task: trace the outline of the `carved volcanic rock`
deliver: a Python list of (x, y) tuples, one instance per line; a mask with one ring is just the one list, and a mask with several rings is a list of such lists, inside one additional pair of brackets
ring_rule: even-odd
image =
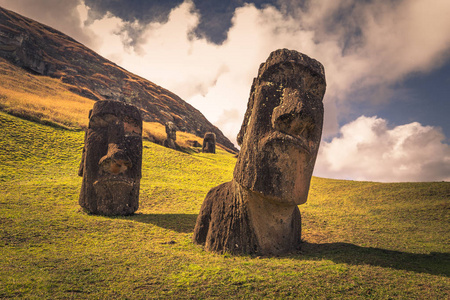
[(271, 53), (266, 62), (261, 65), (257, 76), (253, 82), (247, 109), (237, 141), (241, 147), (234, 171), (232, 181), (211, 189), (205, 198), (198, 216), (193, 237), (193, 242), (204, 246), (208, 251), (244, 254), (278, 255), (297, 250), (301, 244), (301, 216), (298, 206), (306, 202), (313, 170), (321, 137), (323, 121), (323, 98), (326, 87), (324, 68), (319, 62), (294, 50), (280, 49)]
[(214, 133), (209, 132), (205, 134), (203, 142), (202, 151), (202, 152), (207, 153), (216, 153), (215, 149), (216, 147), (216, 137)]
[(34, 73), (61, 79), (64, 82), (72, 85), (71, 91), (94, 100), (117, 100), (128, 103), (132, 103), (140, 109), (144, 121), (155, 122), (163, 124), (170, 121), (174, 123), (180, 131), (189, 132), (201, 137), (207, 132), (214, 132), (217, 138), (217, 142), (232, 150), (237, 151), (233, 144), (228, 140), (218, 128), (213, 125), (196, 109), (171, 92), (145, 79), (127, 71), (108, 60), (66, 35), (50, 27), (0, 7), (0, 56), (17, 65)]
[(95, 103), (89, 115), (89, 127), (86, 132), (82, 160), (80, 164), (79, 175), (83, 177), (79, 200), (79, 205), (88, 212), (93, 214), (108, 215), (132, 215), (139, 207), (139, 194), (142, 160), (142, 121), (139, 110), (135, 106), (116, 101), (100, 101)]
[(167, 136), (163, 143), (164, 146), (168, 148), (174, 149), (178, 149), (178, 145), (176, 143), (176, 133), (177, 129), (173, 122), (168, 122), (165, 124), (165, 128)]

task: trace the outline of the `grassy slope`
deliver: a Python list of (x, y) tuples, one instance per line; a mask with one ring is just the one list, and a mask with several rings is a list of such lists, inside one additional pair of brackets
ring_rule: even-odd
[(75, 94), (69, 91), (70, 85), (63, 83), (59, 80), (44, 76), (33, 75), (18, 67), (13, 65), (4, 59), (0, 57), (0, 79), (2, 84), (0, 86), (0, 109), (9, 113), (21, 116), (25, 116), (30, 119), (45, 123), (57, 124), (64, 127), (75, 128), (80, 128), (86, 125), (88, 113), (94, 103), (94, 101)]
[(141, 206), (136, 216), (116, 218), (86, 215), (78, 210), (77, 200), (81, 179), (76, 176), (84, 133), (48, 127), (0, 113), (0, 125), (3, 131), (0, 143), (0, 298), (202, 298), (213, 297), (223, 299), (234, 297), (247, 298), (408, 298), (446, 299), (450, 295), (449, 222), (450, 183), (411, 183), (389, 184), (344, 181), (314, 178), (308, 203), (300, 207), (303, 218), (303, 236), (306, 242), (301, 253), (275, 258), (236, 257), (207, 253), (190, 242), (196, 216), (205, 194), (211, 187), (231, 179), (235, 158), (222, 150), (217, 154), (181, 153), (144, 141), (143, 178), (141, 184)]
[[(80, 96), (70, 91), (71, 85), (64, 83), (60, 80), (44, 76), (34, 75), (10, 63), (4, 59), (0, 57), (0, 110), (14, 115), (19, 116), (45, 124), (56, 125), (60, 127), (79, 130), (87, 126), (89, 111), (95, 103), (95, 101)], [(144, 137), (162, 144), (166, 137), (165, 126), (156, 122), (143, 122)], [(188, 140), (196, 140), (201, 144), (203, 139), (192, 134), (184, 132), (177, 132), (177, 141), (178, 145), (184, 148), (189, 148)]]

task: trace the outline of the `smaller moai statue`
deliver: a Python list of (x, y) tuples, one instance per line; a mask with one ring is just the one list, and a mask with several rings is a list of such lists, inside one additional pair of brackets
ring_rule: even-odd
[(202, 151), (204, 153), (215, 153), (216, 143), (216, 136), (215, 134), (211, 132), (206, 132), (208, 133), (205, 133), (203, 142)]
[(142, 159), (142, 121), (140, 112), (135, 106), (116, 101), (97, 101), (89, 114), (89, 124), (85, 136), (84, 147), (78, 175), (83, 177), (79, 200), (80, 206), (89, 213), (108, 216), (119, 215), (131, 215), (138, 209)]
[(168, 137), (164, 140), (163, 145), (168, 148), (175, 149), (177, 149), (178, 148), (176, 142), (176, 133), (177, 129), (176, 125), (172, 122), (171, 123), (170, 121), (165, 124), (165, 128), (167, 136)]

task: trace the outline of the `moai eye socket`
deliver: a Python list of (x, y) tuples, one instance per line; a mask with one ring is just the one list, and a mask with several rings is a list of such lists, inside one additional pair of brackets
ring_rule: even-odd
[(111, 114), (105, 114), (103, 115), (95, 115), (90, 118), (89, 124), (90, 128), (100, 128), (107, 127), (118, 122), (119, 118)]
[(123, 123), (125, 136), (141, 136), (142, 134), (142, 129), (140, 125), (139, 125), (137, 121), (131, 118), (124, 118), (124, 119)]
[(103, 119), (109, 124), (114, 124), (118, 122), (119, 120), (120, 119), (116, 116), (111, 114), (105, 114), (104, 116), (103, 114)]
[(102, 116), (94, 116), (90, 118), (89, 123), (89, 128), (103, 128), (108, 126), (108, 123), (104, 120)]

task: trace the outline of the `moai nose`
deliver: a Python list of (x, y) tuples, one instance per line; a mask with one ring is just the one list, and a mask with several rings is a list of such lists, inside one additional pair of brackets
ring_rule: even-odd
[(284, 132), (293, 136), (303, 136), (304, 138), (308, 138), (313, 130), (315, 125), (313, 117), (314, 116), (311, 105), (304, 95), (301, 95), (298, 91), (294, 90), (285, 89), (284, 94), (284, 101), (279, 106), (274, 109), (272, 116), (272, 125), (274, 129)]
[(123, 173), (130, 168), (132, 165), (131, 161), (126, 152), (122, 147), (124, 136), (124, 128), (122, 122), (116, 122), (115, 124), (111, 124), (108, 130), (108, 150), (107, 154), (100, 159), (99, 164), (101, 172), (117, 175)]
[(108, 146), (108, 153), (100, 159), (99, 163), (100, 169), (102, 172), (111, 174), (116, 175), (121, 174), (128, 170), (128, 169), (132, 167), (132, 163), (130, 159), (126, 154), (124, 150), (120, 149), (118, 145), (111, 142)]

